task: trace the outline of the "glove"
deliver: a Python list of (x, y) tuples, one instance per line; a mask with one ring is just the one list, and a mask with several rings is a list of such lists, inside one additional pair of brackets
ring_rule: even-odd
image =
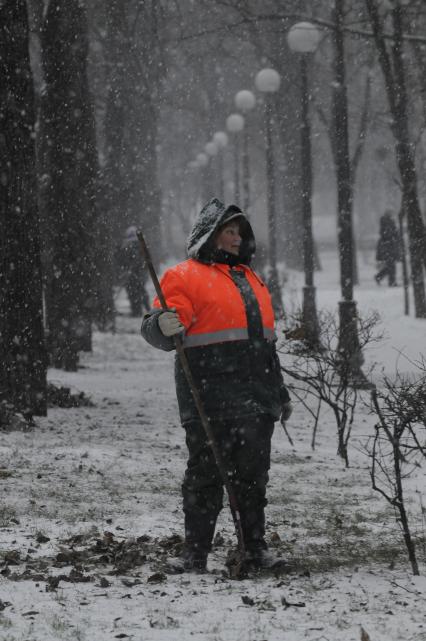
[(280, 420), (282, 424), (286, 423), (287, 421), (290, 417), (293, 411), (293, 407), (292, 403), (289, 401), (285, 403), (284, 403), (281, 410), (281, 415)]
[(178, 316), (175, 311), (164, 311), (158, 318), (158, 324), (160, 329), (164, 336), (169, 337), (177, 334), (181, 332), (185, 329), (180, 321)]

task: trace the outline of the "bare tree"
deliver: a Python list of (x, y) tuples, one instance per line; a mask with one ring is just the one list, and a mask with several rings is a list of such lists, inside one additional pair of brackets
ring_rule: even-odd
[(24, 0), (6, 0), (0, 4), (0, 335), (0, 400), (5, 399), (27, 415), (46, 413), (46, 358), (43, 327), (39, 220), (37, 204), (34, 133), (34, 96), (28, 49), (29, 39), (27, 8)]
[(410, 527), (404, 491), (404, 480), (409, 477), (411, 472), (419, 466), (419, 459), (426, 458), (426, 383), (425, 369), (423, 365), (423, 375), (417, 380), (409, 380), (398, 374), (395, 380), (384, 379), (384, 391), (372, 390), (372, 408), (378, 418), (374, 437), (367, 445), (367, 450), (371, 459), (371, 476), (373, 489), (380, 493), (394, 509), (403, 532), (404, 539), (414, 575), (418, 575), (419, 571), (414, 542)]
[[(354, 193), (356, 182), (357, 172), (365, 147), (367, 136), (370, 117), (371, 103), (371, 90), (372, 78), (370, 68), (364, 68), (364, 85), (362, 95), (362, 102), (360, 105), (360, 112), (357, 131), (352, 145), (352, 152), (350, 156), (350, 174), (351, 192)], [(335, 166), (338, 164), (338, 153), (337, 148), (338, 142), (335, 129), (332, 125), (326, 112), (320, 103), (316, 103), (316, 109), (320, 120), (323, 124), (330, 140), (330, 145)], [(355, 240), (353, 237), (354, 252), (352, 257), (353, 265), (353, 280), (354, 284), (358, 284), (358, 273)], [(353, 209), (354, 201), (353, 194), (350, 200), (351, 216), (353, 215)]]

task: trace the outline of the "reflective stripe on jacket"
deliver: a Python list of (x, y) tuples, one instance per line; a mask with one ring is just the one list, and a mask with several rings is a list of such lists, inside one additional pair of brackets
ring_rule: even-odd
[[(168, 308), (175, 307), (186, 329), (185, 350), (190, 369), (207, 415), (217, 420), (268, 415), (277, 420), (280, 415), (282, 404), (289, 400), (289, 394), (284, 384), (275, 345), (273, 312), (268, 289), (252, 270), (245, 266), (230, 267), (226, 264), (207, 264), (191, 259), (167, 270), (161, 281)], [(179, 359), (175, 359), (176, 390), (181, 421), (185, 425), (200, 418)], [(142, 335), (152, 346), (169, 351), (174, 349), (174, 340), (164, 336), (158, 326), (158, 318), (161, 313), (159, 301), (155, 300), (155, 308), (144, 316), (141, 329)]]

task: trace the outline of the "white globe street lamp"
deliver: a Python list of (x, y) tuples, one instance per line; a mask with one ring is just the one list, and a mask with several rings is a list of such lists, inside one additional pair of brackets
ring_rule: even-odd
[(218, 146), (215, 141), (211, 141), (206, 144), (204, 148), (205, 152), (208, 156), (216, 156), (219, 150)]
[(213, 137), (213, 141), (217, 144), (219, 148), (224, 148), (227, 146), (228, 142), (228, 137), (226, 133), (222, 131), (219, 131), (214, 133)]
[(256, 103), (256, 99), (254, 93), (249, 90), (240, 90), (235, 96), (234, 100), (236, 108), (244, 113), (250, 111), (255, 107)]
[(269, 281), (274, 309), (277, 314), (282, 313), (282, 300), (276, 264), (277, 259), (276, 244), (276, 223), (275, 200), (275, 182), (274, 165), (273, 142), (273, 110), (271, 98), (273, 94), (279, 89), (281, 81), (280, 76), (276, 70), (269, 68), (265, 68), (257, 73), (255, 79), (255, 85), (258, 90), (265, 94), (265, 144), (266, 166), (267, 198), (268, 226), (269, 252), (269, 260), (271, 272)]
[[(249, 129), (246, 121), (246, 125), (244, 129), (243, 140), (242, 165), (242, 171), (243, 175), (242, 179), (243, 191), (243, 209), (247, 214), (250, 202), (250, 176), (249, 153)], [(235, 96), (234, 101), (237, 108), (243, 113), (247, 115), (256, 105), (256, 98), (253, 92), (249, 90), (240, 90)]]
[(196, 160), (198, 164), (199, 167), (204, 167), (208, 165), (209, 159), (208, 161), (208, 156), (204, 153), (201, 152), (196, 156)]
[(292, 26), (287, 35), (287, 40), (290, 50), (300, 54), (301, 104), (301, 165), (303, 221), (303, 256), (305, 280), (303, 291), (303, 324), (306, 342), (314, 347), (319, 347), (319, 328), (316, 307), (316, 292), (314, 284), (314, 248), (312, 228), (312, 162), (309, 105), (310, 100), (308, 82), (308, 55), (314, 53), (320, 41), (320, 34), (316, 26), (308, 22), (300, 22)]
[(226, 127), (230, 133), (237, 133), (244, 129), (244, 117), (239, 114), (232, 114), (226, 118)]
[(320, 39), (320, 33), (316, 26), (308, 22), (299, 22), (291, 27), (287, 35), (287, 40), (290, 50), (300, 53), (314, 53), (319, 45)]
[(258, 90), (263, 93), (274, 93), (279, 89), (281, 81), (281, 77), (277, 71), (271, 68), (264, 68), (256, 74), (255, 81), (255, 85)]
[(240, 196), (240, 179), (239, 158), (240, 154), (239, 151), (240, 143), (238, 134), (244, 129), (245, 122), (244, 117), (240, 114), (234, 113), (227, 117), (226, 122), (226, 127), (228, 131), (234, 135), (234, 198), (237, 205), (239, 204)]

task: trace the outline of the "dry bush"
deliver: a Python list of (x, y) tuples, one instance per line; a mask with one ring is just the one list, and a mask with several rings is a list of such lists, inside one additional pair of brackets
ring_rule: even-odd
[[(312, 445), (314, 449), (316, 432), (320, 413), (321, 403), (328, 405), (332, 410), (336, 422), (338, 445), (337, 452), (349, 466), (348, 445), (360, 390), (371, 389), (372, 385), (368, 380), (373, 368), (354, 379), (352, 363), (339, 346), (339, 328), (336, 316), (328, 312), (323, 312), (319, 315), (320, 349), (315, 349), (302, 340), (287, 340), (279, 351), (286, 356), (285, 365), (281, 365), (282, 370), (291, 380), (289, 387), (298, 400), (305, 406), (314, 418)], [(358, 319), (358, 334), (360, 357), (362, 357), (362, 350), (368, 345), (381, 339), (382, 335), (378, 333), (377, 328), (379, 320), (377, 313), (373, 313), (368, 317)], [(313, 411), (307, 402), (308, 395), (317, 401), (317, 410)], [(289, 332), (286, 336), (297, 337), (296, 332)]]
[(372, 403), (372, 410), (378, 418), (375, 428), (375, 435), (367, 443), (366, 448), (371, 460), (371, 476), (373, 489), (380, 493), (395, 510), (397, 522), (401, 526), (414, 576), (419, 574), (415, 545), (411, 532), (405, 501), (404, 482), (426, 459), (426, 370), (424, 360), (419, 365), (420, 377), (410, 378), (397, 374), (394, 380), (385, 377), (382, 391), (373, 390), (371, 397)]

